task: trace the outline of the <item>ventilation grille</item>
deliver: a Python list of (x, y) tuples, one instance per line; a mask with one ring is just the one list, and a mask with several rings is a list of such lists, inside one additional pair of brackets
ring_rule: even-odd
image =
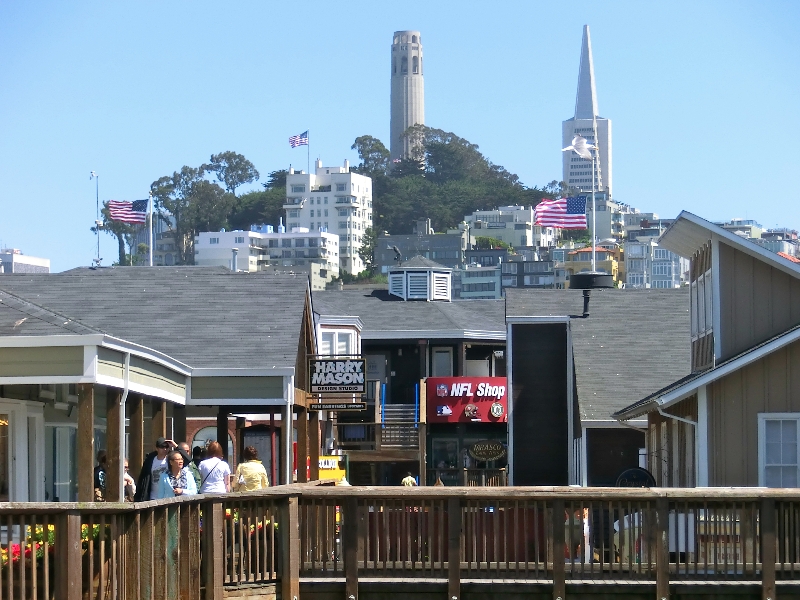
[(408, 299), (428, 299), (428, 273), (408, 273)]
[(449, 274), (435, 274), (433, 276), (434, 289), (433, 298), (435, 300), (451, 300), (451, 278)]

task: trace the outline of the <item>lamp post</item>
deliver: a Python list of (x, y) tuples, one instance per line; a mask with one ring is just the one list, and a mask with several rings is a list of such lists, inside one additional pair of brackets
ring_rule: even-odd
[(100, 225), (99, 194), (99, 175), (94, 171), (90, 171), (90, 182), (93, 178), (96, 183), (96, 219), (97, 249), (97, 253), (95, 261), (98, 266), (100, 262), (100, 245), (99, 241)]

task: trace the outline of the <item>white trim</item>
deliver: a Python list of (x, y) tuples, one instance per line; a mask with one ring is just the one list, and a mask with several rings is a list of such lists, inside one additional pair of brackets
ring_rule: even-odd
[(282, 406), (288, 402), (285, 398), (204, 398), (198, 399), (189, 397), (185, 406), (259, 406), (263, 405), (268, 406)]
[[(289, 484), (293, 483), (293, 445), (294, 437), (293, 428), (294, 418), (293, 411), (295, 386), (294, 385), (294, 375), (284, 377), (284, 390), (286, 418), (288, 422), (286, 429), (286, 433), (283, 437), (284, 446), (283, 453), (285, 472), (285, 481)], [(305, 468), (305, 459), (301, 460), (298, 456), (298, 473), (300, 468)]]
[(570, 321), (571, 317), (567, 315), (561, 316), (506, 316), (506, 322), (515, 324), (534, 323), (564, 323)]
[(696, 485), (699, 487), (708, 487), (709, 483), (709, 470), (708, 459), (709, 455), (708, 440), (708, 409), (707, 386), (704, 385), (697, 389), (697, 407), (698, 417), (697, 426), (695, 429), (695, 451), (696, 473)]
[(425, 339), (431, 340), (440, 339), (468, 339), (505, 341), (505, 332), (501, 331), (475, 330), (436, 330), (426, 329), (424, 330), (369, 330), (361, 334), (362, 340), (392, 340)]
[[(133, 392), (148, 396), (156, 397), (170, 402), (182, 405), (186, 405), (186, 399), (185, 395), (177, 394), (159, 389), (151, 386), (133, 382), (130, 382), (128, 389)], [(116, 388), (123, 390), (125, 386), (124, 377), (116, 377), (104, 375), (98, 375), (93, 382), (98, 385), (103, 385)]]
[(190, 375), (193, 377), (220, 377), (224, 376), (235, 377), (258, 377), (273, 376), (280, 377), (293, 376), (295, 372), (294, 367), (277, 367), (273, 368), (200, 368), (192, 369)]
[(83, 377), (88, 378), (93, 380), (96, 379), (98, 371), (98, 353), (96, 345), (89, 345), (84, 346), (83, 359)]
[(720, 340), (721, 326), (721, 311), (720, 307), (721, 303), (720, 276), (719, 238), (714, 234), (712, 234), (711, 261), (712, 295), (712, 328), (714, 347), (714, 354), (715, 362), (720, 361), (722, 356), (721, 349), (722, 345)]
[(584, 487), (588, 487), (588, 446), (587, 427), (582, 426), (581, 451), (581, 480), (580, 484)]
[[(752, 242), (743, 239), (739, 236), (726, 230), (687, 211), (681, 211), (676, 220), (662, 235), (658, 241), (659, 246), (666, 248), (686, 258), (681, 251), (671, 244), (669, 238), (672, 231), (680, 229), (681, 220), (684, 220), (707, 231), (706, 239), (703, 243), (707, 242), (708, 237), (715, 235), (720, 239), (737, 249), (758, 259), (796, 278), (800, 278), (800, 268), (788, 261)], [(696, 251), (702, 244), (695, 249)], [(682, 233), (685, 237), (687, 234)]]
[(514, 406), (512, 366), (513, 352), (512, 354), (513, 342), (511, 331), (512, 323), (507, 322), (506, 365), (507, 388), (508, 422), (507, 430), (508, 440), (507, 448), (508, 456), (507, 460), (508, 470), (508, 485), (513, 486), (514, 482), (513, 474), (514, 472), (514, 430), (513, 426), (514, 422)]
[[(758, 421), (758, 434), (757, 438), (758, 448), (758, 487), (766, 487), (765, 474), (765, 454), (764, 450), (765, 434), (765, 420), (792, 420), (796, 421), (796, 426), (800, 425), (800, 412), (790, 413), (784, 413), (776, 412), (774, 413), (758, 413), (757, 417)], [(797, 455), (796, 462), (798, 469), (798, 474), (800, 477), (800, 444), (796, 444), (797, 450)]]
[(104, 336), (100, 346), (141, 357), (151, 362), (157, 363), (183, 375), (190, 375), (192, 371), (190, 366), (175, 359), (163, 353), (141, 345), (133, 343), (123, 339), (110, 336)]
[(57, 335), (35, 336), (4, 336), (0, 337), (0, 347), (32, 347), (55, 346), (73, 346), (100, 345), (105, 337), (103, 334), (89, 334), (85, 335)]
[(582, 427), (589, 429), (609, 429), (625, 427), (632, 427), (641, 429), (645, 431), (648, 425), (647, 419), (632, 419), (623, 423), (619, 421), (613, 420), (588, 419), (581, 421)]
[(53, 384), (67, 384), (90, 383), (95, 383), (94, 378), (74, 375), (76, 376), (38, 376), (16, 377), (0, 377), (0, 385), (30, 385)]
[(328, 315), (318, 314), (317, 312), (316, 316), (317, 326), (333, 326), (354, 327), (361, 331), (363, 328), (363, 323), (359, 316), (348, 316)]

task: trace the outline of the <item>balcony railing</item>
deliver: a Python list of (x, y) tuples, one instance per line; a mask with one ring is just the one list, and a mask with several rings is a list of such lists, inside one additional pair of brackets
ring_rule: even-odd
[(506, 469), (485, 469), (473, 468), (451, 469), (441, 469), (435, 468), (428, 470), (428, 485), (433, 485), (439, 482), (448, 486), (462, 486), (466, 487), (477, 486), (485, 487), (488, 486), (507, 486), (507, 478)]
[(404, 423), (399, 422), (391, 423), (336, 423), (337, 439), (337, 448), (343, 450), (376, 450), (380, 448), (419, 449), (419, 429), (417, 424), (413, 422)]
[(299, 598), (303, 578), (326, 579), (344, 586), (345, 595), (357, 597), (359, 578), (370, 578), (371, 584), (387, 583), (386, 593), (397, 593), (397, 578), (432, 580), (447, 586), (447, 596), (461, 598), (462, 579), (492, 581), (492, 585), (530, 583), (547, 587), (547, 596), (564, 598), (567, 583), (589, 583), (613, 590), (621, 586), (652, 586), (657, 598), (669, 597), (671, 585), (680, 584), (687, 594), (701, 589), (704, 596), (729, 597), (736, 586), (760, 584), (763, 598), (776, 598), (776, 586), (793, 592), (800, 580), (800, 495), (797, 490), (707, 488), (699, 489), (432, 487), (413, 488), (391, 487), (371, 488), (296, 485), (275, 487), (255, 493), (189, 497), (133, 504), (99, 503), (0, 503), (0, 589), (5, 600), (51, 600), (167, 598), (216, 600), (245, 593)]

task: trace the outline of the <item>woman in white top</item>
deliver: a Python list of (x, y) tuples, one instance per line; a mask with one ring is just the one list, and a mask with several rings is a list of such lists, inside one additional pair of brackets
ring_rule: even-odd
[(223, 454), (221, 445), (216, 441), (212, 441), (207, 448), (207, 458), (200, 463), (198, 467), (201, 478), (200, 494), (215, 493), (226, 493), (230, 492), (230, 479), (231, 471), (229, 465), (222, 459)]

